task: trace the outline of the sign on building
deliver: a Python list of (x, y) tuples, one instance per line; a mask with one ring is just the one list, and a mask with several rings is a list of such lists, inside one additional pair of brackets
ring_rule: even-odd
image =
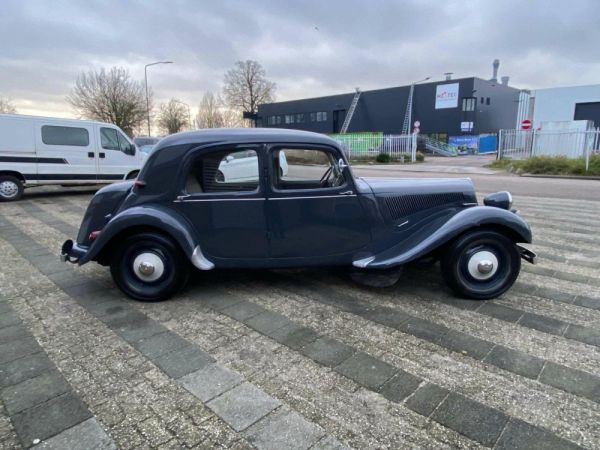
[(449, 84), (436, 85), (436, 92), (435, 109), (439, 109), (454, 108), (458, 106), (459, 90), (459, 83), (453, 83)]

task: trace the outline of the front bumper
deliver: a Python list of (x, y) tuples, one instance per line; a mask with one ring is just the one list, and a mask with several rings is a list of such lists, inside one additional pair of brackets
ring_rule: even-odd
[(80, 246), (76, 242), (75, 244), (72, 240), (68, 240), (63, 243), (61, 250), (60, 259), (63, 262), (69, 262), (74, 264), (78, 262), (87, 252), (89, 248)]
[(521, 258), (527, 261), (532, 264), (536, 264), (537, 262), (537, 254), (532, 251), (526, 248), (519, 245), (517, 245)]

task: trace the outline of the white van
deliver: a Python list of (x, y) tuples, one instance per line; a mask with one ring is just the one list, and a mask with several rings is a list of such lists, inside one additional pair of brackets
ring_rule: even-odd
[(104, 184), (125, 179), (135, 178), (146, 156), (137, 150), (135, 145), (120, 128), (112, 124), (90, 121), (19, 115), (8, 115), (0, 114), (0, 201), (9, 201), (18, 200), (22, 195), (25, 187), (55, 184), (63, 185)]

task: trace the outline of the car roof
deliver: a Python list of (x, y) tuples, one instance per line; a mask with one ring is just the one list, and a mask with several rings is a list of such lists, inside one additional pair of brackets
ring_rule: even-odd
[(204, 129), (174, 134), (163, 139), (159, 143), (155, 151), (160, 151), (160, 149), (177, 145), (192, 144), (196, 144), (201, 145), (210, 143), (245, 142), (251, 143), (260, 142), (305, 143), (332, 145), (337, 146), (337, 142), (323, 134), (305, 131), (273, 128), (216, 128), (214, 129)]

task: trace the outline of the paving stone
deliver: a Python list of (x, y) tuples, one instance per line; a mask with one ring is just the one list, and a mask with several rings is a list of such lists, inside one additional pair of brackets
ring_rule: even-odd
[(215, 362), (214, 358), (194, 345), (190, 345), (176, 351), (165, 353), (153, 359), (154, 363), (169, 376), (175, 379), (178, 379), (188, 374), (203, 368)]
[(71, 286), (63, 288), (64, 292), (75, 299), (90, 295), (93, 295), (101, 291), (108, 289), (108, 287), (101, 283), (94, 281), (90, 279), (88, 283)]
[(49, 371), (43, 372), (37, 377), (27, 379), (18, 384), (9, 386), (3, 389), (0, 395), (8, 413), (12, 415), (70, 391), (70, 387), (61, 374), (54, 369)]
[(205, 292), (201, 299), (201, 303), (202, 303), (217, 311), (220, 311), (227, 308), (244, 301), (242, 298), (232, 296), (223, 292), (205, 291)]
[(514, 323), (518, 321), (521, 317), (523, 315), (523, 311), (492, 302), (484, 302), (477, 310), (479, 313), (499, 319), (505, 321)]
[(569, 324), (564, 336), (570, 339), (574, 339), (587, 344), (600, 347), (600, 330), (588, 327), (581, 326), (579, 325)]
[(257, 304), (245, 301), (240, 302), (235, 304), (221, 310), (222, 313), (238, 321), (243, 321), (249, 318), (262, 313), (266, 311), (266, 310)]
[(526, 354), (503, 346), (497, 345), (492, 350), (485, 358), (484, 362), (509, 371), (532, 379), (536, 379), (543, 368), (544, 360)]
[(157, 334), (133, 343), (131, 344), (145, 356), (150, 359), (154, 359), (167, 352), (172, 352), (181, 349), (190, 345), (188, 341), (176, 334), (170, 331), (168, 331), (163, 333)]
[(79, 398), (69, 393), (52, 399), (40, 405), (30, 408), (19, 413), (12, 417), (13, 423), (23, 446), (28, 447), (32, 445), (34, 439), (44, 440), (78, 424), (90, 418), (91, 414)]
[(494, 345), (490, 342), (474, 337), (462, 332), (453, 330), (449, 330), (447, 333), (433, 342), (453, 351), (459, 352), (479, 360), (483, 359), (487, 355)]
[(21, 323), (16, 325), (8, 326), (0, 329), (0, 344), (2, 344), (22, 339), (29, 335), (29, 334), (25, 328)]
[(106, 315), (97, 317), (109, 327), (113, 329), (117, 329), (122, 326), (129, 325), (135, 322), (142, 322), (148, 319), (144, 314), (126, 305), (124, 306), (118, 306), (111, 310)]
[(315, 361), (326, 366), (331, 367), (335, 366), (347, 359), (355, 353), (355, 349), (334, 339), (327, 337), (322, 337), (300, 349), (301, 353)]
[(561, 438), (545, 430), (516, 419), (511, 419), (507, 425), (496, 445), (494, 450), (573, 450), (583, 448), (571, 442)]
[(135, 342), (155, 335), (167, 331), (166, 327), (154, 320), (146, 318), (148, 319), (137, 321), (115, 328), (115, 332), (122, 338), (128, 342)]
[(402, 401), (414, 392), (419, 387), (423, 380), (407, 372), (400, 370), (397, 374), (385, 383), (381, 388), (379, 392), (388, 400), (398, 403)]
[(414, 394), (407, 399), (405, 404), (410, 409), (428, 418), (435, 409), (446, 397), (449, 393), (449, 391), (431, 383), (426, 383), (416, 390)]
[(26, 380), (37, 376), (49, 369), (52, 365), (51, 361), (44, 352), (39, 352), (10, 362), (0, 365), (0, 386), (4, 387), (20, 383)]
[(282, 327), (291, 323), (291, 321), (284, 316), (280, 314), (269, 311), (266, 311), (255, 315), (243, 321), (246, 325), (263, 334), (267, 334)]
[(351, 379), (361, 385), (372, 390), (376, 390), (394, 375), (398, 372), (398, 369), (380, 360), (362, 352), (357, 352), (351, 357), (347, 359), (334, 368), (335, 371)]
[(600, 378), (589, 373), (559, 365), (551, 362), (547, 362), (538, 379), (542, 382), (566, 391), (573, 394), (587, 398), (595, 402), (600, 403)]
[(509, 418), (506, 415), (499, 411), (454, 393), (450, 393), (448, 396), (432, 414), (432, 419), (447, 427), (452, 429), (486, 446), (493, 446), (502, 432)]
[(242, 431), (281, 405), (280, 401), (270, 396), (250, 383), (243, 383), (209, 402), (207, 406), (232, 427), (235, 431)]
[(393, 310), (389, 309), (375, 308), (365, 312), (362, 316), (367, 319), (386, 326), (397, 329), (405, 322), (413, 317), (401, 311)]
[(24, 338), (6, 343), (0, 345), (0, 365), (40, 351), (42, 350), (37, 341), (30, 336), (25, 336)]
[[(113, 316), (127, 314), (132, 308), (121, 299), (110, 299), (104, 296), (99, 297), (97, 296), (88, 296), (84, 301), (78, 300), (78, 302), (92, 314), (97, 317)], [(128, 323), (122, 326), (130, 325)]]
[(35, 447), (45, 450), (60, 450), (75, 449), (98, 450), (116, 450), (116, 446), (113, 441), (106, 433), (95, 418), (90, 418), (56, 435), (43, 442)]
[(279, 450), (284, 448), (290, 450), (303, 450), (309, 448), (323, 437), (325, 433), (322, 428), (308, 421), (297, 413), (285, 408), (283, 408), (266, 417), (246, 430), (245, 434), (249, 442), (255, 446), (258, 450)]
[(566, 322), (536, 314), (528, 313), (524, 313), (523, 317), (519, 320), (519, 325), (535, 329), (543, 332), (560, 336), (563, 334), (567, 326)]
[(15, 312), (11, 311), (10, 312), (4, 313), (0, 315), (0, 329), (6, 327), (17, 325), (21, 325), (21, 320), (18, 315)]
[(315, 341), (319, 337), (318, 334), (311, 329), (294, 323), (289, 324), (269, 333), (269, 336), (278, 342), (295, 350), (299, 350), (305, 346)]
[[(575, 296), (572, 294), (562, 292), (555, 289), (543, 287), (538, 287), (534, 294), (534, 295), (539, 296), (563, 303), (573, 303)], [(534, 290), (536, 288), (532, 286)]]
[(573, 303), (573, 304), (584, 307), (596, 310), (600, 310), (600, 299), (591, 297), (583, 296), (577, 296)]
[(403, 332), (431, 342), (440, 342), (443, 336), (448, 332), (448, 328), (428, 321), (417, 318), (412, 318), (399, 326), (398, 329)]
[(211, 364), (199, 370), (184, 376), (180, 381), (185, 388), (205, 403), (238, 385), (243, 381), (242, 377), (238, 374), (216, 364)]

